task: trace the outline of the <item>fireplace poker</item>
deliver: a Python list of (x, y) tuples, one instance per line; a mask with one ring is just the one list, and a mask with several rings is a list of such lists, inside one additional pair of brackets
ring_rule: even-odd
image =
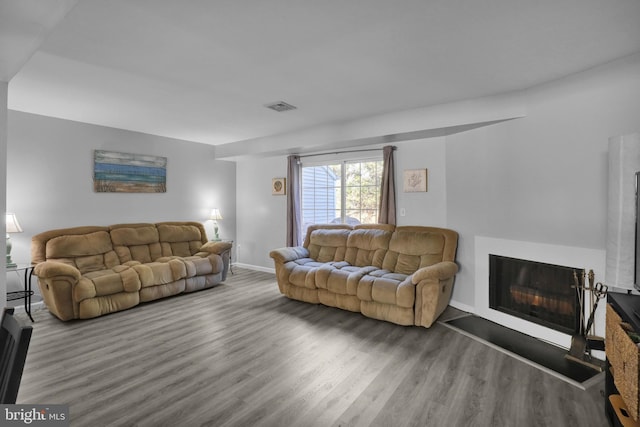
[[(595, 276), (593, 270), (589, 270), (588, 276), (589, 286), (588, 291), (589, 289), (590, 303), (590, 311), (593, 312), (595, 303), (594, 300), (594, 280)], [(594, 329), (593, 324), (592, 327), (585, 330), (585, 334), (588, 336), (589, 334), (593, 335), (591, 329)]]
[(573, 275), (575, 291), (576, 290), (579, 308), (579, 324), (576, 329), (577, 329), (571, 340), (571, 346), (569, 352), (566, 356), (569, 359), (579, 361), (583, 359), (586, 348), (586, 333), (584, 319), (584, 271), (580, 280), (575, 270), (574, 270)]
[(573, 271), (574, 287), (577, 295), (579, 308), (579, 324), (576, 331), (576, 334), (583, 335), (585, 322), (584, 315), (584, 285), (583, 287), (584, 279), (584, 271), (582, 274), (581, 280), (579, 279), (577, 274), (575, 270)]
[[(599, 283), (594, 286), (594, 275), (593, 270), (589, 270), (589, 285), (592, 303), (591, 309), (594, 314), (597, 306), (598, 300), (604, 297), (608, 291), (608, 287)], [(586, 330), (586, 335), (588, 347), (591, 350), (605, 350), (604, 337), (597, 336), (595, 330), (595, 326), (592, 321), (592, 327)]]
[(598, 305), (598, 301), (606, 295), (608, 290), (608, 286), (598, 282), (593, 289), (592, 293), (595, 299), (585, 331), (588, 332), (592, 328), (596, 310)]

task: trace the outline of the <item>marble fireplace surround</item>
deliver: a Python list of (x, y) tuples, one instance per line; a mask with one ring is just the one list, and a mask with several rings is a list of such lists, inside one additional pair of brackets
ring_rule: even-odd
[[(568, 349), (571, 344), (571, 335), (566, 334), (546, 327), (490, 308), (489, 303), (489, 255), (491, 254), (583, 269), (587, 272), (592, 269), (595, 275), (595, 282), (604, 281), (605, 251), (585, 248), (573, 247), (532, 242), (510, 240), (476, 236), (475, 241), (475, 279), (476, 283), (474, 313), (479, 316), (512, 329)], [(604, 336), (604, 317), (606, 301), (600, 300), (594, 322), (597, 335)], [(586, 319), (589, 314), (587, 306)]]

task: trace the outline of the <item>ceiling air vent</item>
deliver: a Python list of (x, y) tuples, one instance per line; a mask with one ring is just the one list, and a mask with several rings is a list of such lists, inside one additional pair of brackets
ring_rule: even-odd
[(268, 108), (278, 112), (282, 112), (296, 109), (297, 107), (294, 106), (283, 101), (278, 101), (264, 106)]

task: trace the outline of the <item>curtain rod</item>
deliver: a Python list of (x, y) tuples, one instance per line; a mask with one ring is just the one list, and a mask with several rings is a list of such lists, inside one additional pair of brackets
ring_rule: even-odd
[[(360, 152), (381, 151), (384, 149), (382, 148), (378, 148), (380, 149), (372, 149), (352, 150), (348, 150), (336, 152), (329, 152), (313, 154), (305, 155), (300, 155), (297, 157), (301, 158), (319, 156), (334, 154), (353, 153)], [(393, 146), (393, 150), (397, 149), (395, 148), (397, 147)]]

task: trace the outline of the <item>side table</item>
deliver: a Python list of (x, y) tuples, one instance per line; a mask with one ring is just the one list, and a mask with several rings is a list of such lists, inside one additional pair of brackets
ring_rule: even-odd
[(25, 290), (21, 291), (15, 291), (7, 292), (7, 301), (12, 301), (20, 299), (24, 299), (25, 310), (31, 321), (34, 322), (31, 312), (31, 298), (34, 293), (31, 284), (34, 268), (32, 265), (26, 264), (18, 264), (18, 265), (6, 267), (6, 272), (15, 272), (19, 278), (22, 271), (24, 275), (23, 285)]
[[(232, 257), (233, 249), (229, 250), (229, 270), (233, 276), (233, 273), (234, 275), (232, 261)], [(234, 240), (230, 239), (229, 239), (212, 239), (209, 241), (214, 242), (224, 242), (231, 243), (233, 246)]]

